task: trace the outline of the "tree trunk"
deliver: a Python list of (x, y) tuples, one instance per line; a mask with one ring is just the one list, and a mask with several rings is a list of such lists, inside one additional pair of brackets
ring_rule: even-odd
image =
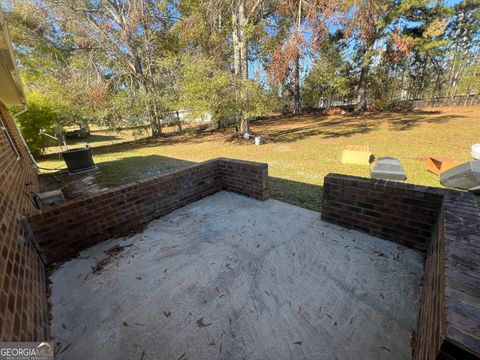
[(183, 132), (181, 121), (178, 110), (176, 110), (176, 120), (178, 128), (178, 131), (181, 135)]
[(232, 36), (233, 56), (234, 74), (238, 77), (240, 74), (240, 49), (238, 29), (239, 26), (238, 21), (238, 6), (236, 1), (233, 7), (232, 5)]
[(294, 110), (294, 114), (298, 115), (301, 111), (300, 90), (300, 57), (299, 53), (297, 53), (295, 59), (295, 63), (294, 84), (294, 90), (295, 94), (294, 95), (295, 105)]
[[(295, 55), (295, 61), (294, 84), (294, 90), (295, 94), (294, 95), (295, 99), (294, 114), (298, 115), (301, 111), (300, 92), (300, 45), (297, 44), (297, 51)], [(300, 33), (302, 14), (302, 0), (299, 0), (298, 5), (298, 12), (296, 32), (298, 34)]]
[(151, 122), (152, 136), (150, 136), (154, 139), (160, 137), (162, 133), (161, 129), (161, 125), (158, 119), (154, 118), (153, 118)]
[(245, 16), (245, 0), (238, 0), (237, 30), (238, 36), (239, 58), (239, 72), (238, 74), (241, 79), (248, 79), (248, 61), (246, 32), (247, 20)]
[(367, 105), (367, 96), (366, 98), (367, 89), (368, 77), (370, 61), (369, 51), (369, 47), (365, 48), (363, 63), (362, 64), (360, 76), (359, 83), (357, 90), (358, 93), (357, 98), (357, 103), (354, 110), (357, 112), (362, 113), (366, 111)]
[(156, 119), (153, 119), (151, 122), (152, 135), (150, 136), (154, 139), (157, 138), (161, 136), (161, 129), (160, 125)]
[[(245, 31), (247, 21), (245, 15), (245, 0), (236, 0), (234, 5), (232, 8), (232, 19), (233, 31), (232, 35), (234, 64), (234, 71), (236, 76), (240, 81), (240, 88), (237, 96), (243, 100), (245, 97), (243, 82), (248, 78), (248, 46)], [(236, 114), (236, 128), (237, 132), (243, 135), (249, 131), (249, 123), (248, 119), (242, 111)]]
[(225, 129), (225, 126), (223, 118), (219, 118), (217, 121), (217, 130), (221, 130)]
[(152, 101), (149, 105), (149, 111), (151, 119), (152, 137), (153, 138), (157, 138), (161, 136), (162, 134), (161, 123), (158, 114), (155, 101)]
[[(465, 98), (464, 106), (468, 106), (469, 99), (469, 95), (471, 90), (471, 82), (467, 87), (466, 91)], [(472, 78), (475, 79), (476, 79), (478, 70), (478, 66), (476, 62), (476, 60), (473, 65), (474, 66), (474, 70)], [(474, 103), (470, 104), (473, 105), (473, 104)], [(480, 60), (480, 57), (479, 58)]]
[(355, 107), (355, 112), (359, 112), (362, 113), (366, 111), (367, 105), (366, 92), (369, 68), (369, 64), (364, 63), (362, 66), (361, 70), (360, 79), (358, 87), (357, 103)]

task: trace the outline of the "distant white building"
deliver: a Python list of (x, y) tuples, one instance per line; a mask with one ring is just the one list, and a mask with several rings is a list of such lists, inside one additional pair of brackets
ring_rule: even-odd
[(200, 117), (191, 118), (192, 113), (190, 110), (186, 110), (182, 109), (183, 110), (173, 111), (169, 112), (165, 114), (164, 119), (164, 120), (168, 126), (171, 123), (175, 123), (177, 120), (177, 113), (178, 111), (178, 116), (181, 122), (184, 123), (188, 122), (203, 123), (211, 123), (212, 121), (212, 117), (210, 113), (206, 112)]

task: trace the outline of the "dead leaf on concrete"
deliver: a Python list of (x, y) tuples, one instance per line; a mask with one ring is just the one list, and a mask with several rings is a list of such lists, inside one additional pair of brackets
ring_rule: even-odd
[(417, 335), (416, 331), (412, 329), (411, 332), (411, 339), (410, 344), (412, 349), (414, 349), (416, 344), (417, 339)]
[(105, 266), (109, 264), (112, 260), (113, 258), (117, 257), (123, 252), (125, 248), (130, 247), (134, 244), (131, 244), (122, 246), (118, 244), (104, 251), (106, 255), (105, 257), (98, 261), (95, 265), (91, 267), (92, 271), (92, 274), (97, 274), (101, 273)]
[(204, 319), (203, 317), (199, 319), (196, 322), (199, 328), (201, 328), (206, 327), (211, 325), (213, 323), (206, 323), (205, 324)]
[(112, 256), (117, 256), (122, 252), (123, 252), (125, 248), (133, 246), (133, 244), (125, 245), (118, 245), (118, 244), (104, 251), (107, 255)]
[(66, 344), (68, 345), (62, 349), (59, 353), (60, 354), (62, 354), (64, 352), (70, 347), (71, 343), (68, 343), (70, 344)]
[(387, 255), (381, 251), (377, 250), (378, 251), (374, 251), (375, 254), (380, 257), (389, 258), (388, 255)]

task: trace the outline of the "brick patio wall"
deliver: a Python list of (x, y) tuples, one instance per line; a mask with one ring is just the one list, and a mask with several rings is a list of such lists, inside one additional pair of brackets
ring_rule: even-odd
[(444, 229), (444, 213), (439, 216), (433, 232), (431, 241), (428, 247), (425, 259), (423, 286), (421, 298), (418, 330), (416, 336), (415, 359), (421, 360), (435, 359), (440, 350), (445, 337), (446, 322), (445, 301), (445, 281), (444, 268), (445, 264)]
[(262, 163), (252, 162), (232, 159), (218, 158), (218, 167), (223, 183), (223, 189), (260, 200), (264, 200), (267, 198), (268, 164)]
[(426, 252), (424, 276), (421, 299), (418, 330), (415, 339), (414, 358), (418, 360), (443, 359), (480, 359), (480, 211), (471, 193), (378, 180), (335, 174), (329, 174), (325, 179), (322, 219), (358, 230)]
[[(0, 116), (13, 142), (11, 145), (3, 130), (0, 130), (0, 275), (0, 341), (44, 341), (48, 339), (49, 333), (46, 293), (45, 272), (43, 265), (39, 257), (31, 245), (23, 245), (21, 240), (22, 232), (19, 221), (21, 215), (32, 211), (33, 206), (29, 198), (30, 191), (38, 191), (37, 175), (32, 165), (14, 122), (3, 105), (0, 102)], [(18, 160), (15, 148), (21, 156)]]
[(444, 229), (443, 233), (445, 252), (445, 299), (446, 319), (445, 340), (442, 344), (442, 354), (449, 355), (443, 358), (466, 359), (480, 359), (480, 210), (470, 193), (449, 191), (445, 193), (443, 202), (444, 212)]
[(46, 264), (64, 261), (72, 257), (81, 250), (91, 245), (138, 229), (138, 227), (181, 207), (224, 189), (262, 200), (266, 199), (267, 183), (267, 164), (219, 158), (199, 164), (193, 165), (171, 173), (143, 181), (129, 184), (44, 209), (28, 217), (25, 222), (26, 231), (30, 234), (31, 241), (36, 244)]
[(434, 189), (421, 186), (336, 174), (330, 174), (325, 177), (323, 194), (322, 219), (350, 228), (357, 229), (377, 237), (393, 241), (402, 245), (425, 251), (431, 238), (438, 215), (443, 196)]

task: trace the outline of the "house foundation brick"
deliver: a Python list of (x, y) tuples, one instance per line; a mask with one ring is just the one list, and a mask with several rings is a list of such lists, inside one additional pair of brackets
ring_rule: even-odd
[(12, 142), (10, 142), (4, 131), (0, 131), (0, 193), (0, 341), (46, 341), (49, 337), (49, 333), (45, 273), (44, 266), (40, 258), (31, 244), (22, 244), (23, 232), (19, 222), (20, 217), (26, 213), (30, 213), (35, 210), (29, 198), (31, 192), (38, 192), (37, 173), (33, 166), (13, 119), (4, 106), (0, 102), (0, 117)]

